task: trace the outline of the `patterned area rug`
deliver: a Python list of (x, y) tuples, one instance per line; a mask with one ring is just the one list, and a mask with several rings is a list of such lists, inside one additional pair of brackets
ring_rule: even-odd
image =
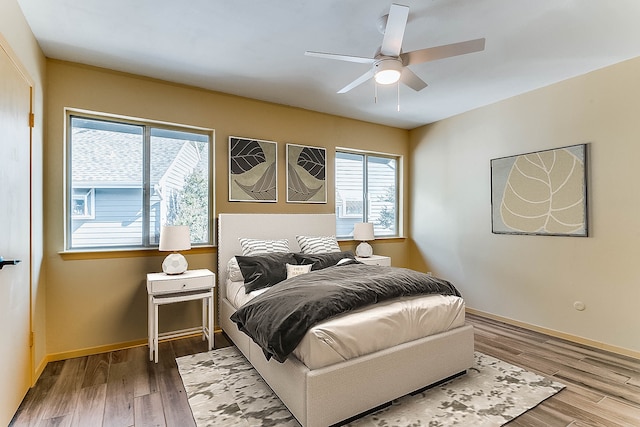
[[(481, 353), (475, 352), (475, 366), (464, 375), (415, 395), (394, 400), (390, 406), (351, 422), (348, 426), (389, 426), (501, 426), (563, 389), (564, 385)], [(299, 424), (235, 346), (178, 358), (177, 363), (197, 426), (299, 426)]]

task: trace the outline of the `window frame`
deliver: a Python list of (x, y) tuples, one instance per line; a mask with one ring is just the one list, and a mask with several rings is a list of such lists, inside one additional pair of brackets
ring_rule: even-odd
[[(151, 243), (150, 223), (151, 177), (151, 128), (205, 135), (208, 139), (208, 210), (209, 214), (207, 219), (208, 231), (208, 237), (206, 242), (192, 242), (192, 247), (201, 247), (216, 246), (215, 238), (216, 234), (214, 229), (215, 207), (215, 129), (152, 120), (72, 108), (65, 108), (64, 142), (65, 146), (64, 171), (64, 190), (63, 211), (64, 235), (63, 252), (72, 253), (87, 252), (108, 252), (157, 249), (159, 243)], [(142, 193), (142, 245), (136, 245), (76, 247), (72, 247), (73, 219), (95, 219), (95, 188), (89, 188), (92, 194), (91, 207), (91, 217), (73, 216), (73, 201), (75, 197), (73, 193), (72, 164), (72, 118), (102, 121), (126, 125), (142, 126), (143, 136)]]
[[(402, 180), (403, 174), (403, 156), (398, 154), (387, 153), (338, 147), (335, 147), (335, 157), (337, 161), (338, 153), (340, 153), (363, 156), (363, 169), (362, 173), (363, 191), (362, 197), (363, 209), (362, 217), (364, 222), (368, 222), (370, 213), (369, 199), (369, 175), (368, 166), (369, 158), (371, 157), (392, 159), (396, 162), (395, 179), (396, 184), (395, 189), (395, 207), (396, 211), (395, 220), (395, 234), (391, 234), (377, 235), (374, 227), (374, 236), (376, 239), (393, 238), (398, 238), (403, 236), (402, 223), (403, 213), (402, 192), (403, 184)], [(334, 186), (334, 202), (336, 207), (341, 204), (337, 200), (337, 176)], [(343, 240), (352, 240), (354, 236), (350, 235), (337, 235), (337, 238)], [(340, 218), (349, 218), (360, 217), (353, 215), (343, 214), (339, 216), (336, 214), (336, 222)], [(345, 202), (351, 199), (346, 199), (342, 201), (343, 208)]]

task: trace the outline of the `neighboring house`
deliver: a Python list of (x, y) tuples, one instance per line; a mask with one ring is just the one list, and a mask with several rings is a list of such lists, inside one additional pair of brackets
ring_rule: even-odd
[[(110, 131), (73, 126), (72, 175), (72, 228), (70, 237), (74, 248), (104, 246), (140, 246), (143, 226), (143, 181), (142, 158), (143, 142), (140, 134)], [(195, 142), (158, 137), (152, 139), (150, 173), (151, 181), (149, 234), (151, 243), (157, 243), (161, 224), (168, 219), (171, 197), (182, 190), (186, 177), (207, 160)]]
[[(396, 162), (390, 159), (382, 158), (376, 158), (377, 161), (368, 161), (367, 177), (369, 185), (369, 194), (367, 206), (369, 222), (374, 223), (375, 235), (394, 235), (398, 232), (395, 228), (396, 210), (395, 190), (397, 177)], [(354, 224), (363, 221), (363, 217), (365, 200), (363, 200), (363, 167), (362, 162), (348, 160), (336, 155), (336, 179), (336, 235), (345, 237), (353, 235)], [(388, 225), (389, 219), (393, 225)]]

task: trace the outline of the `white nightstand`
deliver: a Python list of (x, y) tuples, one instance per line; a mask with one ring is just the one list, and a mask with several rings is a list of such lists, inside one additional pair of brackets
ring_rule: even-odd
[[(190, 270), (178, 275), (168, 275), (164, 273), (153, 273), (147, 274), (148, 310), (148, 339), (150, 360), (158, 361), (158, 340), (165, 338), (173, 338), (193, 334), (199, 332), (203, 333), (203, 340), (208, 339), (208, 350), (214, 349), (214, 341), (213, 327), (214, 319), (214, 311), (213, 294), (215, 286), (215, 274), (205, 268), (198, 270)], [(159, 334), (158, 329), (158, 307), (161, 305), (192, 300), (202, 300), (202, 326)]]
[(369, 256), (371, 257), (356, 257), (356, 260), (365, 264), (371, 265), (390, 266), (391, 266), (391, 258), (386, 256), (374, 255)]

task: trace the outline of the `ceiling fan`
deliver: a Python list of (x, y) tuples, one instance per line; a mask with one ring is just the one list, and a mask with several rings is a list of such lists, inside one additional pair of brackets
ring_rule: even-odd
[(480, 51), (484, 50), (485, 44), (484, 38), (427, 48), (410, 52), (403, 53), (401, 48), (410, 7), (392, 3), (388, 14), (380, 18), (380, 28), (384, 35), (382, 44), (373, 58), (309, 51), (305, 51), (305, 55), (309, 56), (360, 63), (372, 64), (372, 68), (364, 74), (338, 91), (338, 93), (346, 93), (373, 77), (378, 84), (392, 84), (399, 81), (418, 92), (428, 85), (407, 66)]

